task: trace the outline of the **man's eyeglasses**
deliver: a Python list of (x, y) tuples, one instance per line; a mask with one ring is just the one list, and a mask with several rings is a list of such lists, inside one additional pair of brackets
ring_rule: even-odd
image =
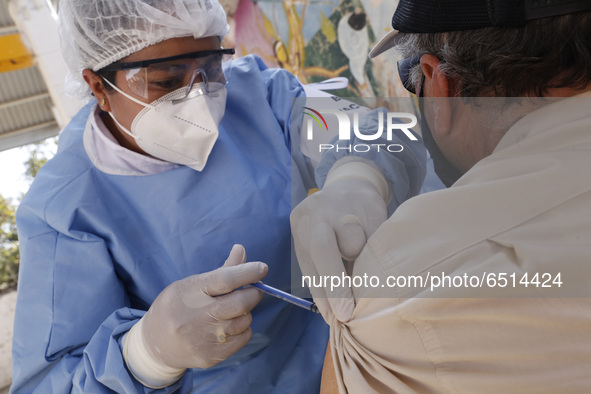
[(420, 64), (420, 60), (423, 54), (420, 54), (415, 56), (408, 58), (403, 59), (397, 62), (398, 72), (403, 85), (410, 93), (416, 94), (416, 88), (410, 79), (410, 70), (416, 65)]
[(200, 51), (167, 57), (133, 62), (113, 63), (96, 72), (99, 73), (113, 71), (124, 71), (127, 84), (131, 92), (140, 97), (153, 101), (171, 92), (183, 88), (187, 89), (184, 97), (180, 97), (179, 100), (185, 99), (191, 91), (195, 83), (203, 83), (205, 91), (212, 92), (220, 89), (226, 83), (228, 76), (223, 73), (222, 64), (231, 58), (235, 52), (234, 48)]

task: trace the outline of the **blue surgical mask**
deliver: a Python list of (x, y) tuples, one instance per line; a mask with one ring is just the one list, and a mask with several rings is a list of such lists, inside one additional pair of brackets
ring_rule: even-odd
[(424, 100), (422, 84), (419, 89), (419, 98), (420, 124), (424, 143), (432, 158), (435, 172), (446, 187), (449, 187), (457, 181), (463, 174), (450, 163), (438, 147), (433, 137), (426, 118), (424, 110)]

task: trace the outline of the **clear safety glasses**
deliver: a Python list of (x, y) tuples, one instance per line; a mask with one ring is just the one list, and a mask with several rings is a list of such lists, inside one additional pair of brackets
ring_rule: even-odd
[[(223, 70), (223, 64), (231, 59), (236, 50), (231, 48), (201, 51), (168, 57), (125, 63), (113, 63), (103, 68), (97, 72), (124, 71), (128, 87), (132, 93), (149, 101), (153, 101), (167, 94), (180, 89), (185, 89), (185, 92), (175, 97), (175, 101), (185, 99), (192, 92), (194, 84), (203, 83), (202, 87), (207, 92), (214, 92), (224, 86), (229, 77)], [(195, 94), (204, 94), (201, 90)]]

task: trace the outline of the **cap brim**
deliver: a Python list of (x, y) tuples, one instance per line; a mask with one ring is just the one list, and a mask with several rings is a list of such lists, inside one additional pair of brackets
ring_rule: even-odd
[(404, 33), (401, 33), (397, 30), (392, 30), (381, 39), (372, 49), (368, 54), (369, 58), (374, 58), (379, 55), (397, 45), (401, 38), (403, 37)]

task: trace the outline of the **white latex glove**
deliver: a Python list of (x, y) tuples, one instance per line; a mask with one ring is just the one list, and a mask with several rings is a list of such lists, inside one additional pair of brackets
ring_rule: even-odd
[(148, 311), (140, 321), (136, 323), (124, 339), (124, 349), (123, 354), (129, 369), (140, 382), (148, 387), (159, 388), (168, 386), (182, 376), (186, 368), (208, 368), (224, 360), (245, 345), (252, 336), (250, 326), (252, 319), (250, 312), (262, 298), (262, 293), (255, 288), (237, 289), (243, 286), (260, 281), (268, 271), (267, 265), (261, 262), (253, 262), (245, 263), (246, 257), (244, 249), (241, 245), (234, 245), (227, 260), (223, 266), (213, 271), (188, 277), (170, 284), (158, 296)]
[[(387, 202), (389, 198), (388, 185), (380, 171), (367, 163), (358, 159), (353, 161), (349, 160), (340, 165), (338, 161), (328, 175), (324, 188), (308, 197), (295, 208), (291, 215), (291, 225), (296, 253), (300, 267), (304, 276), (325, 278), (335, 276), (341, 278), (348, 273), (342, 258), (353, 262), (360, 253), (369, 238), (387, 218)], [(350, 320), (355, 304), (351, 288), (347, 287), (338, 287), (331, 292), (329, 288), (321, 288), (311, 287), (310, 290), (319, 309), (328, 324), (332, 324), (335, 318), (344, 323)]]

